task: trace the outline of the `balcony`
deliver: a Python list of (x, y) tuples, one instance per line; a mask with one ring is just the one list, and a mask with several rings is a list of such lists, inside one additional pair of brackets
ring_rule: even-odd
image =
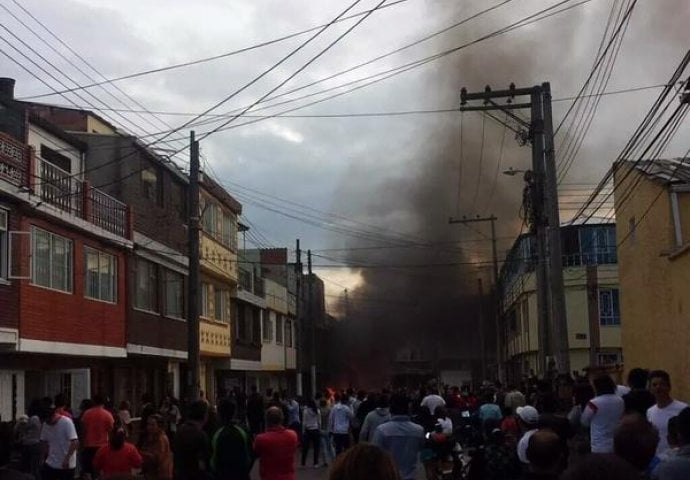
[(255, 276), (253, 280), (254, 288), (254, 294), (260, 297), (264, 298), (265, 296), (265, 286), (264, 279), (260, 277), (256, 276)]
[(239, 268), (239, 277), (238, 282), (240, 287), (245, 290), (251, 292), (253, 291), (252, 280), (252, 275), (249, 271)]
[(211, 321), (204, 319), (200, 319), (200, 353), (203, 355), (229, 357), (231, 352), (231, 344), (230, 325), (225, 323)]
[(118, 236), (128, 238), (130, 234), (128, 209), (127, 205), (95, 188), (71, 173), (38, 156), (34, 156), (31, 148), (0, 132), (0, 179), (16, 187), (25, 189), (37, 196), (42, 204), (50, 205), (65, 213), (77, 217)]

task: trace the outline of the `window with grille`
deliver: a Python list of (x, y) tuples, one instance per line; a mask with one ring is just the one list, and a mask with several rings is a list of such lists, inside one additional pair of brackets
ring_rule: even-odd
[(599, 290), (599, 305), (600, 325), (605, 326), (616, 326), (620, 325), (620, 314), (619, 293), (619, 289), (615, 288), (603, 288)]
[(177, 272), (170, 270), (165, 270), (165, 278), (164, 276), (166, 300), (165, 301), (165, 315), (169, 317), (177, 318), (181, 319), (185, 318), (184, 305), (184, 276)]
[(159, 312), (158, 293), (158, 269), (157, 265), (144, 259), (138, 258), (136, 262), (136, 271), (135, 294), (134, 299), (136, 308), (153, 312)]

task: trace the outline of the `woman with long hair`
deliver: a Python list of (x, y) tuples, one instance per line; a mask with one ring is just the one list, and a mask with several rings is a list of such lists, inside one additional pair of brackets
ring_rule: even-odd
[(303, 410), (303, 418), (302, 425), (303, 429), (302, 448), (302, 466), (305, 466), (310, 447), (314, 448), (313, 461), (314, 468), (319, 467), (320, 442), (321, 420), (321, 414), (314, 399), (310, 398)]
[(329, 480), (400, 480), (400, 475), (398, 470), (390, 455), (378, 447), (367, 443), (361, 443), (346, 451), (337, 458), (330, 472)]
[(119, 427), (111, 433), (108, 445), (99, 448), (94, 457), (93, 464), (95, 470), (100, 474), (100, 478), (104, 480), (112, 480), (116, 479), (120, 480), (133, 478), (134, 470), (140, 469), (142, 465), (142, 458), (134, 445), (126, 441), (126, 433), (123, 427)]
[(173, 468), (172, 452), (168, 438), (163, 428), (164, 423), (162, 417), (157, 414), (148, 415), (145, 434), (140, 449), (143, 459), (143, 467), (142, 472), (147, 480), (172, 480)]

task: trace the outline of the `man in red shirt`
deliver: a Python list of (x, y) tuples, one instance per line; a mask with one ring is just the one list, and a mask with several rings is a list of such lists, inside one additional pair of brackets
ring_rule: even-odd
[(281, 409), (277, 407), (270, 407), (266, 413), (266, 432), (257, 436), (254, 443), (254, 451), (260, 462), (260, 474), (261, 480), (295, 480), (295, 455), (298, 445), (297, 434), (292, 430), (286, 429), (283, 425), (284, 418)]
[(81, 442), (84, 448), (82, 452), (81, 458), (83, 478), (88, 479), (94, 477), (93, 460), (96, 453), (100, 448), (109, 445), (109, 435), (114, 427), (114, 419), (111, 413), (104, 408), (104, 400), (101, 395), (95, 394), (93, 400), (94, 406), (83, 413), (80, 420), (82, 437)]

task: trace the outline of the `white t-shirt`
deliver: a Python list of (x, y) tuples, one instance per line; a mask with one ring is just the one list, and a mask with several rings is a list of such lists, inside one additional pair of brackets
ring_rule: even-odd
[(452, 435), (453, 431), (453, 424), (451, 419), (447, 417), (445, 418), (440, 418), (436, 421), (440, 424), (442, 428), (442, 433), (448, 435)]
[(616, 393), (617, 395), (622, 397), (623, 396), (630, 392), (631, 390), (628, 386), (622, 385), (617, 385), (616, 388)]
[(538, 431), (538, 429), (533, 429), (524, 433), (524, 434), (519, 441), (517, 445), (517, 454), (520, 461), (525, 464), (529, 464), (529, 460), (527, 458), (527, 451), (529, 444), (529, 440), (532, 435)]
[[(77, 440), (78, 438), (74, 424), (71, 419), (61, 416), (53, 426), (45, 422), (41, 431), (40, 440), (48, 443), (48, 455), (45, 463), (50, 467), (56, 469), (63, 469), (63, 461), (69, 451), (71, 440)], [(71, 456), (69, 460), (69, 468), (72, 469), (76, 468), (76, 450)]]
[(592, 453), (613, 453), (613, 443), (614, 431), (625, 411), (625, 404), (622, 398), (616, 394), (604, 394), (596, 397), (589, 402), (582, 413), (581, 418), (581, 422), (584, 427), (590, 426), (590, 433), (591, 449)]
[(434, 394), (425, 396), (421, 402), (421, 406), (428, 408), (432, 416), (435, 412), (436, 408), (441, 407), (445, 407), (446, 404), (444, 400), (441, 396)]
[(647, 410), (647, 420), (656, 427), (659, 433), (659, 442), (657, 448), (657, 454), (662, 454), (669, 448), (667, 439), (668, 431), (668, 421), (673, 417), (678, 415), (682, 410), (688, 406), (686, 403), (675, 400), (673, 402), (664, 408), (659, 408), (656, 404)]

